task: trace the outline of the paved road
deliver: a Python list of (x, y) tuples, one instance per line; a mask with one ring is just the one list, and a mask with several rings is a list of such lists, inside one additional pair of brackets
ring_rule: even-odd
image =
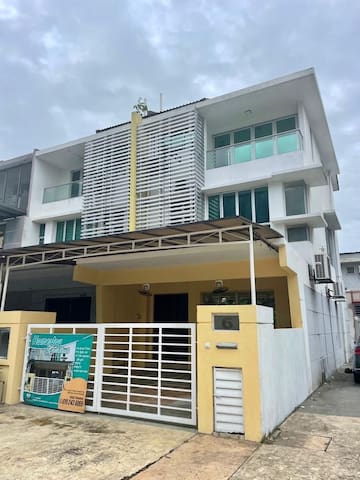
[(118, 480), (344, 480), (360, 479), (360, 385), (353, 385), (352, 375), (338, 374), (331, 382), (324, 385), (281, 425), (272, 438), (263, 444), (248, 442), (236, 437), (226, 438), (197, 434), (194, 430), (92, 414), (80, 415), (21, 405), (13, 407), (0, 406), (0, 480), (7, 480)]
[(316, 392), (295, 412), (280, 426), (276, 437), (272, 442), (263, 444), (252, 456), (249, 460), (231, 479), (236, 480), (333, 480), (351, 480), (360, 479), (360, 386), (353, 383), (352, 376), (341, 373), (335, 376), (332, 381), (325, 384)]

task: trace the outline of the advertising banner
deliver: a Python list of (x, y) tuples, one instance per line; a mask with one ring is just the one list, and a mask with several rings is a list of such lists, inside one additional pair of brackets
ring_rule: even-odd
[(93, 335), (87, 334), (32, 334), (28, 353), (23, 398), (24, 402), (32, 405), (81, 413), (85, 412), (85, 400), (93, 339)]

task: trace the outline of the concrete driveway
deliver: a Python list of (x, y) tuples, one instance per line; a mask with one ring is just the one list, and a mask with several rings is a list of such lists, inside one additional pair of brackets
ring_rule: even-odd
[(239, 438), (220, 438), (208, 435), (199, 435), (192, 429), (95, 414), (76, 414), (18, 404), (17, 406), (0, 406), (0, 480), (88, 480), (163, 479), (180, 480), (187, 479), (226, 480), (245, 462), (259, 445)]
[(76, 414), (22, 405), (0, 407), (0, 480), (36, 480), (40, 479), (53, 480), (81, 479), (116, 480), (124, 479), (143, 469), (194, 436), (195, 432), (191, 429), (164, 426), (157, 424), (127, 420), (117, 417), (93, 414)]

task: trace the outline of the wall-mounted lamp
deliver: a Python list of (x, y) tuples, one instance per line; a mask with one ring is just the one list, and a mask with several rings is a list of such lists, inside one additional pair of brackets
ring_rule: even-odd
[(144, 283), (138, 291), (138, 293), (144, 296), (152, 296), (152, 294), (150, 290), (150, 284), (148, 283)]
[(224, 293), (228, 291), (228, 288), (223, 284), (223, 280), (217, 279), (219, 280), (215, 280), (215, 287), (212, 293), (215, 294)]

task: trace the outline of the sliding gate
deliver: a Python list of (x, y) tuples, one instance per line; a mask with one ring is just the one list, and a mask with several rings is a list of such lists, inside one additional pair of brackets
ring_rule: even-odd
[[(196, 333), (195, 324), (183, 323), (131, 323), (117, 324), (91, 324), (51, 325), (37, 324), (29, 325), (24, 366), (24, 386), (27, 355), (31, 333), (92, 333), (94, 338), (86, 401), (86, 410), (190, 425), (196, 425)], [(41, 380), (36, 380), (34, 384), (41, 383)]]

